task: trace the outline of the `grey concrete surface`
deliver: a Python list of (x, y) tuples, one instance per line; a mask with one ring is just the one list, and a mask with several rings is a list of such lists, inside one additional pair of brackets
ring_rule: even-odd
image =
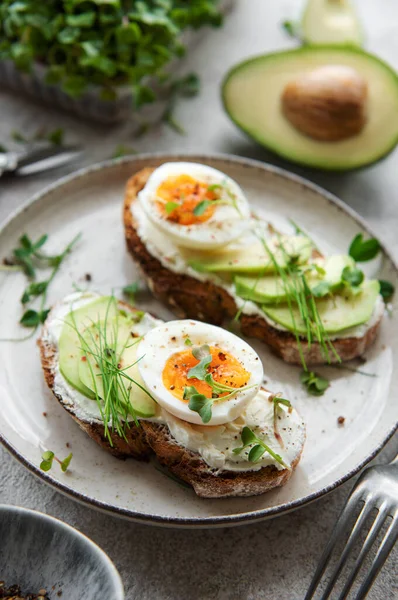
[[(110, 555), (119, 569), (125, 585), (127, 599), (158, 600), (196, 599), (245, 600), (302, 600), (322, 548), (352, 485), (348, 483), (321, 500), (297, 512), (266, 522), (240, 528), (196, 531), (163, 529), (142, 526), (122, 521), (82, 506), (54, 491), (33, 477), (4, 450), (0, 448), (0, 502), (26, 506), (59, 517), (91, 537)], [(379, 164), (365, 170), (343, 175), (325, 174), (289, 165), (270, 155), (239, 133), (224, 114), (219, 97), (219, 84), (225, 72), (231, 65), (249, 55), (295, 45), (283, 33), (279, 25), (283, 19), (297, 17), (302, 2), (292, 0), (239, 0), (221, 31), (209, 32), (195, 48), (181, 66), (181, 72), (198, 71), (202, 77), (202, 92), (196, 99), (180, 101), (175, 114), (186, 130), (186, 136), (179, 136), (165, 126), (156, 127), (147, 137), (133, 139), (134, 124), (130, 123), (110, 129), (84, 122), (5, 91), (0, 90), (0, 142), (6, 144), (13, 129), (34, 133), (40, 125), (50, 128), (64, 126), (69, 143), (83, 143), (88, 152), (80, 164), (88, 164), (111, 156), (116, 145), (121, 143), (132, 146), (138, 151), (202, 151), (226, 152), (253, 157), (284, 166), (313, 180), (334, 192), (367, 219), (398, 260), (398, 195), (397, 191), (398, 155), (396, 151)], [(362, 0), (358, 3), (367, 34), (367, 47), (398, 67), (398, 6), (395, 0)], [(0, 222), (44, 185), (74, 169), (69, 167), (39, 176), (2, 180), (0, 184)], [(371, 600), (392, 600), (398, 597), (398, 553), (395, 548), (369, 596)], [(376, 460), (385, 462), (397, 452), (398, 440), (396, 436)]]

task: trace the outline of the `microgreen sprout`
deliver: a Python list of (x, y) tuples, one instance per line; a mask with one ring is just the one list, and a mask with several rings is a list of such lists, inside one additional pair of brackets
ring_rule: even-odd
[(232, 203), (228, 201), (223, 199), (209, 200), (206, 199), (201, 201), (194, 207), (193, 214), (196, 216), (200, 216), (204, 214), (206, 210), (209, 206), (222, 205), (232, 205)]
[(189, 386), (185, 386), (184, 391), (183, 398), (189, 401), (188, 407), (193, 411), (198, 413), (202, 417), (202, 422), (207, 423), (212, 419), (212, 407), (215, 402), (228, 400), (244, 389), (247, 390), (256, 386), (256, 384), (249, 386), (244, 386), (237, 388), (215, 381), (212, 374), (208, 370), (212, 362), (212, 358), (209, 346), (205, 344), (201, 346), (192, 348), (192, 354), (199, 362), (187, 372), (187, 379), (197, 379), (201, 381), (205, 381), (211, 388), (213, 397), (209, 398), (199, 392), (194, 385)]
[(366, 240), (363, 239), (363, 235), (364, 234), (360, 233), (355, 236), (350, 245), (349, 250), (349, 255), (357, 262), (365, 262), (371, 260), (377, 256), (380, 250), (380, 244), (377, 239), (373, 238)]
[(55, 456), (54, 452), (50, 451), (45, 451), (42, 455), (42, 461), (40, 464), (40, 469), (44, 471), (49, 471), (52, 467), (53, 461)]
[[(50, 285), (59, 270), (62, 263), (80, 237), (80, 233), (69, 243), (61, 254), (53, 256), (47, 256), (37, 251), (42, 247), (47, 239), (47, 236), (42, 236), (38, 242), (27, 249), (27, 255), (22, 259), (25, 260), (29, 257), (30, 264), (33, 266), (31, 257), (33, 256), (40, 261), (44, 262), (48, 265), (53, 267), (51, 274), (47, 280), (36, 283), (32, 283), (26, 288), (21, 300), (24, 305), (28, 303), (32, 297), (41, 296), (40, 310), (36, 311), (32, 309), (27, 310), (22, 316), (20, 320), (21, 325), (28, 327), (32, 327), (36, 329), (38, 325), (44, 322), (50, 309), (45, 309), (45, 305), (47, 298), (47, 292)], [(28, 236), (22, 236), (21, 243), (24, 237), (29, 242)], [(31, 276), (35, 277), (35, 270)]]
[[(7, 267), (9, 262), (23, 271), (30, 281), (23, 293), (20, 300), (23, 305), (26, 309), (19, 322), (23, 326), (27, 328), (32, 328), (32, 333), (28, 337), (34, 334), (38, 326), (44, 322), (50, 310), (45, 307), (48, 289), (59, 270), (61, 265), (80, 237), (79, 233), (65, 248), (60, 254), (54, 255), (43, 254), (42, 249), (48, 240), (48, 234), (42, 235), (37, 241), (33, 241), (27, 234), (23, 234), (19, 240), (19, 244), (13, 251), (13, 259), (6, 259)], [(45, 269), (53, 268), (47, 280), (35, 281), (38, 269)], [(41, 296), (40, 306), (38, 310), (31, 308), (26, 308), (28, 304)], [(14, 341), (20, 341), (28, 338), (24, 337)]]
[(207, 191), (213, 192), (218, 190), (222, 190), (223, 188), (223, 186), (222, 185), (218, 183), (213, 183), (215, 184), (210, 184), (207, 189), (209, 190)]
[(277, 395), (271, 397), (273, 404), (273, 414), (274, 434), (277, 439), (282, 447), (284, 447), (283, 439), (282, 438), (278, 431), (277, 423), (278, 419), (278, 413), (281, 406), (286, 406), (290, 412), (292, 408), (290, 401)]
[(120, 145), (117, 145), (113, 152), (112, 156), (110, 157), (114, 159), (119, 158), (126, 156), (137, 154), (137, 150), (130, 146), (129, 146), (122, 144), (118, 144)]
[(180, 135), (185, 135), (185, 129), (178, 122), (174, 116), (174, 111), (177, 99), (181, 97), (189, 98), (197, 95), (200, 91), (200, 78), (194, 73), (190, 73), (180, 78), (176, 78), (169, 83), (169, 98), (165, 109), (161, 117), (161, 121), (166, 124), (177, 133)]
[(293, 227), (297, 235), (301, 235), (305, 237), (310, 241), (312, 246), (314, 250), (321, 254), (321, 253), (318, 247), (315, 242), (306, 231), (299, 226), (293, 219), (289, 218), (289, 221)]
[(343, 269), (341, 277), (342, 281), (347, 288), (354, 294), (360, 293), (360, 286), (364, 280), (364, 273), (359, 269), (355, 267), (347, 266)]
[(52, 468), (54, 460), (59, 463), (62, 471), (66, 472), (68, 469), (73, 456), (72, 452), (63, 460), (58, 459), (53, 451), (48, 450), (42, 453), (42, 460), (40, 464), (40, 469), (44, 471), (48, 471)]
[(318, 396), (322, 395), (329, 386), (329, 381), (325, 378), (314, 372), (306, 370), (303, 370), (300, 376), (300, 380), (307, 390), (311, 395)]
[(61, 461), (61, 470), (65, 473), (68, 469), (73, 456), (73, 455), (71, 452), (66, 458)]
[[(60, 4), (52, 2), (3, 0), (0, 4), (0, 31), (2, 59), (10, 59), (20, 70), (29, 71), (36, 62), (45, 66), (45, 80), (47, 84), (60, 86), (63, 91), (72, 97), (77, 97), (94, 86), (98, 88), (102, 100), (111, 101), (115, 99), (121, 86), (133, 88), (136, 107), (155, 101), (159, 87), (164, 92), (162, 83), (169, 84), (171, 99), (167, 111), (170, 115), (177, 95), (192, 95), (198, 91), (198, 77), (190, 74), (171, 83), (167, 67), (172, 60), (183, 55), (185, 50), (182, 33), (191, 28), (197, 29), (206, 25), (220, 26), (222, 17), (215, 1), (197, 0), (193, 3), (176, 0), (125, 2), (118, 0), (97, 0), (90, 2), (75, 0)], [(154, 79), (157, 87), (147, 84)]]
[[(365, 262), (374, 259), (379, 253), (381, 249), (379, 241), (375, 238), (371, 238), (367, 240), (363, 240), (363, 234), (360, 233), (355, 236), (350, 245), (349, 250), (349, 255), (357, 262)], [(380, 293), (384, 300), (384, 301), (388, 301), (394, 293), (395, 289), (391, 282), (384, 280), (379, 280), (380, 286)], [(361, 272), (357, 268), (355, 271)], [(356, 291), (354, 286), (354, 293)]]
[(266, 452), (277, 462), (285, 468), (290, 469), (290, 466), (285, 463), (280, 455), (274, 452), (261, 438), (257, 437), (253, 431), (248, 427), (246, 426), (242, 428), (241, 437), (242, 446), (233, 449), (233, 454), (240, 454), (245, 450), (250, 449), (248, 453), (248, 460), (251, 462), (258, 462), (264, 454)]
[(207, 374), (207, 369), (212, 361), (212, 357), (210, 351), (209, 345), (204, 345), (199, 347), (194, 347), (192, 350), (192, 354), (199, 362), (196, 366), (192, 367), (188, 372), (188, 379), (195, 378), (200, 380), (204, 380)]
[(300, 33), (299, 24), (293, 21), (289, 20), (284, 20), (281, 24), (282, 29), (286, 32), (289, 37), (296, 39), (301, 41), (301, 37)]
[(212, 416), (212, 406), (214, 401), (213, 398), (208, 398), (204, 395), (199, 393), (195, 386), (186, 386), (184, 390), (184, 399), (188, 399), (189, 401), (188, 407), (193, 411), (198, 413), (201, 418), (203, 423), (207, 423), (211, 420)]
[(48, 240), (48, 235), (43, 235), (34, 243), (25, 233), (19, 240), (20, 245), (13, 250), (13, 254), (15, 263), (21, 266), (28, 278), (35, 278), (36, 272), (33, 262), (34, 258), (40, 258), (39, 250)]
[(15, 142), (19, 144), (29, 145), (35, 142), (46, 141), (53, 145), (57, 146), (61, 146), (63, 142), (64, 136), (64, 130), (61, 128), (57, 128), (48, 132), (43, 128), (39, 128), (33, 135), (28, 137), (17, 130), (13, 130), (11, 133), (11, 139)]
[(165, 208), (164, 206), (167, 215), (170, 215), (174, 210), (180, 206), (180, 204), (175, 202), (169, 201), (165, 204)]
[(277, 412), (277, 410), (281, 405), (285, 406), (289, 408), (291, 408), (291, 404), (290, 401), (282, 397), (278, 396), (273, 396), (272, 399), (273, 404), (274, 408), (274, 412)]
[(313, 288), (312, 289), (312, 293), (315, 298), (320, 298), (324, 297), (330, 293), (331, 289), (331, 288), (330, 284), (326, 281), (321, 281)]
[(124, 295), (128, 297), (131, 303), (134, 304), (136, 295), (139, 290), (139, 283), (137, 282), (132, 282), (132, 283), (128, 285), (123, 287), (122, 291)]
[(380, 293), (384, 300), (384, 301), (388, 301), (392, 296), (394, 293), (395, 289), (392, 283), (388, 281), (384, 280), (379, 280), (380, 288)]

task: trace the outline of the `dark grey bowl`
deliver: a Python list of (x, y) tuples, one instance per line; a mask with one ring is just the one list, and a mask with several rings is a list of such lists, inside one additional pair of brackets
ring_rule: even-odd
[(7, 587), (18, 583), (24, 593), (30, 592), (37, 593), (42, 588), (46, 589), (51, 600), (65, 599), (70, 600), (97, 600), (102, 597), (111, 600), (124, 600), (123, 586), (117, 570), (106, 554), (95, 544), (85, 536), (68, 525), (54, 518), (35, 511), (13, 506), (0, 505), (0, 580), (5, 580)]

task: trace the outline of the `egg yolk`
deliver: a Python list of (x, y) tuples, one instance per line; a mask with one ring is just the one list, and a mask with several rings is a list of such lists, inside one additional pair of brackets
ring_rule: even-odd
[(186, 226), (197, 224), (207, 221), (214, 214), (215, 206), (209, 204), (200, 215), (195, 215), (193, 211), (199, 203), (206, 200), (211, 201), (219, 199), (218, 187), (214, 191), (208, 184), (196, 180), (188, 175), (180, 175), (167, 178), (157, 189), (157, 207), (162, 216), (169, 221)]
[[(188, 373), (190, 369), (198, 364), (199, 360), (194, 357), (192, 353), (192, 348), (176, 353), (169, 357), (163, 370), (162, 377), (164, 386), (177, 398), (184, 401), (183, 396), (185, 386), (193, 386), (202, 394), (209, 398), (212, 397), (212, 387), (204, 381), (194, 378), (188, 378)], [(234, 356), (215, 347), (211, 346), (210, 349), (212, 360), (206, 372), (213, 374), (214, 381), (236, 388), (244, 387), (248, 382), (250, 378), (250, 374)], [(221, 396), (228, 394), (228, 392), (224, 392)]]

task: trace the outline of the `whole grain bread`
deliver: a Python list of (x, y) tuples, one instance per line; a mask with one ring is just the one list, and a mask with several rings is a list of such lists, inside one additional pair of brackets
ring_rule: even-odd
[(177, 444), (170, 434), (167, 426), (154, 424), (148, 421), (142, 421), (142, 425), (145, 430), (148, 442), (155, 453), (157, 458), (161, 464), (167, 467), (170, 472), (193, 487), (197, 495), (204, 498), (217, 498), (253, 496), (262, 494), (272, 489), (286, 484), (297, 466), (301, 456), (302, 446), (298, 451), (290, 469), (279, 470), (274, 466), (267, 466), (255, 471), (236, 472), (232, 471), (222, 471), (216, 473), (201, 459), (200, 455)]
[[(167, 268), (154, 256), (150, 253), (137, 231), (137, 224), (131, 210), (133, 203), (137, 201), (137, 195), (143, 188), (154, 169), (148, 167), (133, 175), (127, 182), (124, 201), (123, 216), (127, 248), (143, 275), (154, 296), (167, 306), (180, 318), (192, 318), (219, 325), (237, 314), (238, 308), (233, 297), (223, 288), (209, 281), (202, 281), (189, 275), (177, 273)], [(242, 334), (261, 340), (286, 362), (294, 364), (302, 364), (297, 339), (292, 333), (274, 327), (265, 319), (258, 315), (241, 314), (240, 321)], [(360, 356), (372, 345), (378, 333), (382, 317), (360, 337), (339, 338), (333, 341), (334, 348), (342, 361), (348, 361)], [(304, 338), (301, 345), (304, 357), (307, 365), (323, 364), (325, 360), (320, 344), (314, 341), (309, 348)], [(331, 354), (331, 362), (338, 362), (337, 357)]]
[[(132, 422), (126, 432), (126, 440), (112, 432), (112, 446), (105, 435), (104, 427), (101, 422), (83, 419), (77, 415), (75, 410), (54, 387), (54, 381), (58, 360), (58, 351), (55, 345), (49, 341), (45, 324), (38, 342), (45, 381), (55, 397), (74, 420), (97, 444), (117, 458), (125, 458), (148, 459), (152, 454), (175, 475), (192, 486), (198, 496), (206, 498), (216, 498), (236, 496), (249, 496), (261, 494), (286, 483), (299, 462), (302, 448), (298, 448), (297, 455), (290, 469), (279, 470), (271, 465), (258, 470), (238, 473), (227, 471), (215, 473), (198, 454), (183, 447), (173, 438), (167, 426), (141, 419), (138, 427)], [(123, 303), (126, 308), (132, 309)]]

